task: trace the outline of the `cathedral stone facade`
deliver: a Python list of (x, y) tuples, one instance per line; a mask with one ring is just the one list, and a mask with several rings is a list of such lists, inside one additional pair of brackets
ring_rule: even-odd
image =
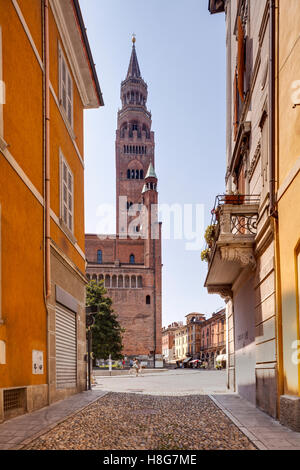
[(161, 312), (161, 285), (162, 271), (161, 248), (161, 225), (158, 221), (157, 212), (158, 197), (154, 150), (155, 150), (154, 133), (151, 129), (151, 114), (147, 109), (147, 85), (142, 78), (135, 49), (135, 38), (133, 38), (133, 46), (127, 75), (121, 86), (122, 109), (118, 113), (118, 127), (116, 133), (116, 221), (117, 235), (107, 237), (95, 234), (86, 234), (87, 278), (103, 282), (113, 302), (113, 307), (125, 332), (123, 337), (124, 353), (127, 358), (138, 357), (150, 366), (162, 366), (161, 343), (161, 331), (162, 327)]

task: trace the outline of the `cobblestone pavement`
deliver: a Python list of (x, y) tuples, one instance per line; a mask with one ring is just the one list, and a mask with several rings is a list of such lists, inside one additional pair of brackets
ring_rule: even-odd
[(109, 393), (102, 398), (74, 416), (63, 422), (46, 434), (41, 436), (26, 447), (26, 449), (41, 450), (68, 449), (77, 450), (81, 449), (126, 450), (242, 450), (254, 450), (255, 448), (249, 440), (213, 402), (209, 397), (204, 395), (179, 396), (159, 396), (141, 395), (134, 393)]

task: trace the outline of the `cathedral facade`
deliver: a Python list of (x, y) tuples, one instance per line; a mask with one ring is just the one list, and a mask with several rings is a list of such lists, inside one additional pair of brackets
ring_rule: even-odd
[(158, 198), (157, 185), (158, 181), (155, 170), (155, 150), (154, 133), (151, 129), (151, 114), (146, 107), (148, 91), (147, 86), (141, 75), (135, 48), (135, 39), (134, 37), (127, 77), (121, 84), (121, 95), (122, 107), (118, 114), (115, 149), (116, 153), (116, 236), (104, 236), (97, 234), (86, 234), (87, 278), (103, 282), (113, 302), (113, 307), (121, 326), (126, 330), (123, 336), (124, 354), (127, 358), (138, 357), (148, 365), (157, 367), (162, 365), (161, 346), (162, 342), (161, 337), (162, 323), (161, 314), (162, 270), (161, 247), (161, 224), (158, 220), (157, 210)]

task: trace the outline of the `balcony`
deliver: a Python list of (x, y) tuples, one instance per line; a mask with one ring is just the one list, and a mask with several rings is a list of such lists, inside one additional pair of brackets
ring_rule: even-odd
[(205, 282), (205, 286), (209, 293), (219, 293), (224, 299), (232, 297), (232, 286), (244, 268), (253, 270), (257, 267), (254, 252), (254, 247), (257, 230), (259, 200), (259, 196), (253, 195), (225, 195), (217, 196), (211, 223), (214, 227), (214, 236), (212, 241), (207, 247), (208, 274)]

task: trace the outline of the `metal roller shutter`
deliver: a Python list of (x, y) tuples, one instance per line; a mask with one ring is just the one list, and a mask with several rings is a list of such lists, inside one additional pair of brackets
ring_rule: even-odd
[(60, 307), (56, 305), (56, 384), (57, 388), (67, 388), (76, 387), (77, 383), (77, 337), (76, 318), (76, 314)]

